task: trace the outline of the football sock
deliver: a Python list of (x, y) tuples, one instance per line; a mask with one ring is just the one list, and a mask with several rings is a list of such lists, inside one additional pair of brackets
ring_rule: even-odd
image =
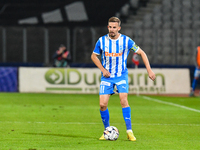
[(192, 86), (192, 91), (194, 91), (196, 87), (197, 81), (196, 79), (193, 79)]
[(128, 130), (125, 132), (129, 133), (127, 132), (132, 132), (133, 134), (133, 131), (132, 130)]
[(108, 107), (105, 111), (101, 111), (100, 109), (101, 118), (105, 128), (108, 128), (106, 127), (110, 126), (109, 121), (109, 114)]
[(132, 130), (131, 121), (131, 111), (130, 107), (124, 107), (126, 108), (122, 108), (122, 111), (126, 126), (127, 130)]

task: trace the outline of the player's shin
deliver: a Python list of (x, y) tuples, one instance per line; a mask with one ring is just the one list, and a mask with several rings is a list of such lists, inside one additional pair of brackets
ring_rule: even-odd
[(197, 80), (195, 79), (193, 79), (192, 86), (192, 91), (194, 91), (196, 87), (197, 83)]
[(124, 107), (126, 108), (122, 108), (122, 111), (124, 119), (126, 125), (126, 129), (128, 130), (132, 130), (131, 121), (131, 111), (130, 107)]
[(105, 128), (108, 128), (106, 127), (110, 126), (109, 121), (109, 114), (108, 107), (105, 111), (101, 111), (100, 109), (101, 118)]

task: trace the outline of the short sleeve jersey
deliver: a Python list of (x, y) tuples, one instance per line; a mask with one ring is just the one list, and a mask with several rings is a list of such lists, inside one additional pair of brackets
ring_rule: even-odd
[(130, 51), (131, 50), (135, 52), (137, 52), (139, 48), (131, 38), (122, 34), (115, 40), (111, 39), (108, 34), (99, 38), (95, 46), (93, 53), (98, 54), (96, 55), (101, 55), (102, 63), (103, 67), (108, 70), (111, 74), (110, 78), (118, 77), (122, 76), (122, 74), (127, 72), (127, 58)]

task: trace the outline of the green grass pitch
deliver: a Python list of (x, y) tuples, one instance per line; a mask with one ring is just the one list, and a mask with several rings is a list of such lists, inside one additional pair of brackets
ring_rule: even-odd
[(61, 94), (54, 94), (4, 93), (0, 93), (0, 150), (84, 150), (189, 150), (187, 149), (194, 150), (200, 149), (200, 98), (196, 97), (192, 98), (188, 97), (175, 97), (153, 96), (142, 96), (129, 95), (129, 104), (131, 107), (132, 123), (133, 131), (138, 141), (132, 142), (127, 140), (126, 130), (118, 95), (111, 96), (108, 107), (110, 114), (110, 125), (116, 126), (119, 130), (120, 134), (117, 141), (99, 141), (98, 139), (102, 134), (104, 130), (99, 111), (99, 95)]

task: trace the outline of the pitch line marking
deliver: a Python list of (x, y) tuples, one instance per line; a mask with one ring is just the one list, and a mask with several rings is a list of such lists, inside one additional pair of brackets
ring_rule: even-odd
[[(73, 125), (85, 125), (83, 124), (87, 125), (88, 124), (93, 125), (97, 124), (101, 124), (103, 123), (87, 122), (32, 122), (30, 121), (26, 122), (14, 121), (0, 121), (0, 123), (13, 123), (11, 124), (16, 123), (21, 124), (25, 123), (30, 124), (36, 123), (34, 124), (58, 124)], [(132, 123), (132, 126), (138, 125), (139, 126), (143, 125), (145, 126), (149, 125), (150, 126), (200, 126), (200, 124), (170, 124), (154, 123)], [(123, 123), (111, 123), (114, 124), (125, 124)]]
[(200, 113), (200, 110), (199, 110), (192, 108), (177, 104), (169, 102), (166, 102), (158, 99), (152, 98), (145, 96), (143, 96), (143, 98), (150, 101), (154, 101), (155, 102), (164, 104), (174, 106), (188, 110)]

